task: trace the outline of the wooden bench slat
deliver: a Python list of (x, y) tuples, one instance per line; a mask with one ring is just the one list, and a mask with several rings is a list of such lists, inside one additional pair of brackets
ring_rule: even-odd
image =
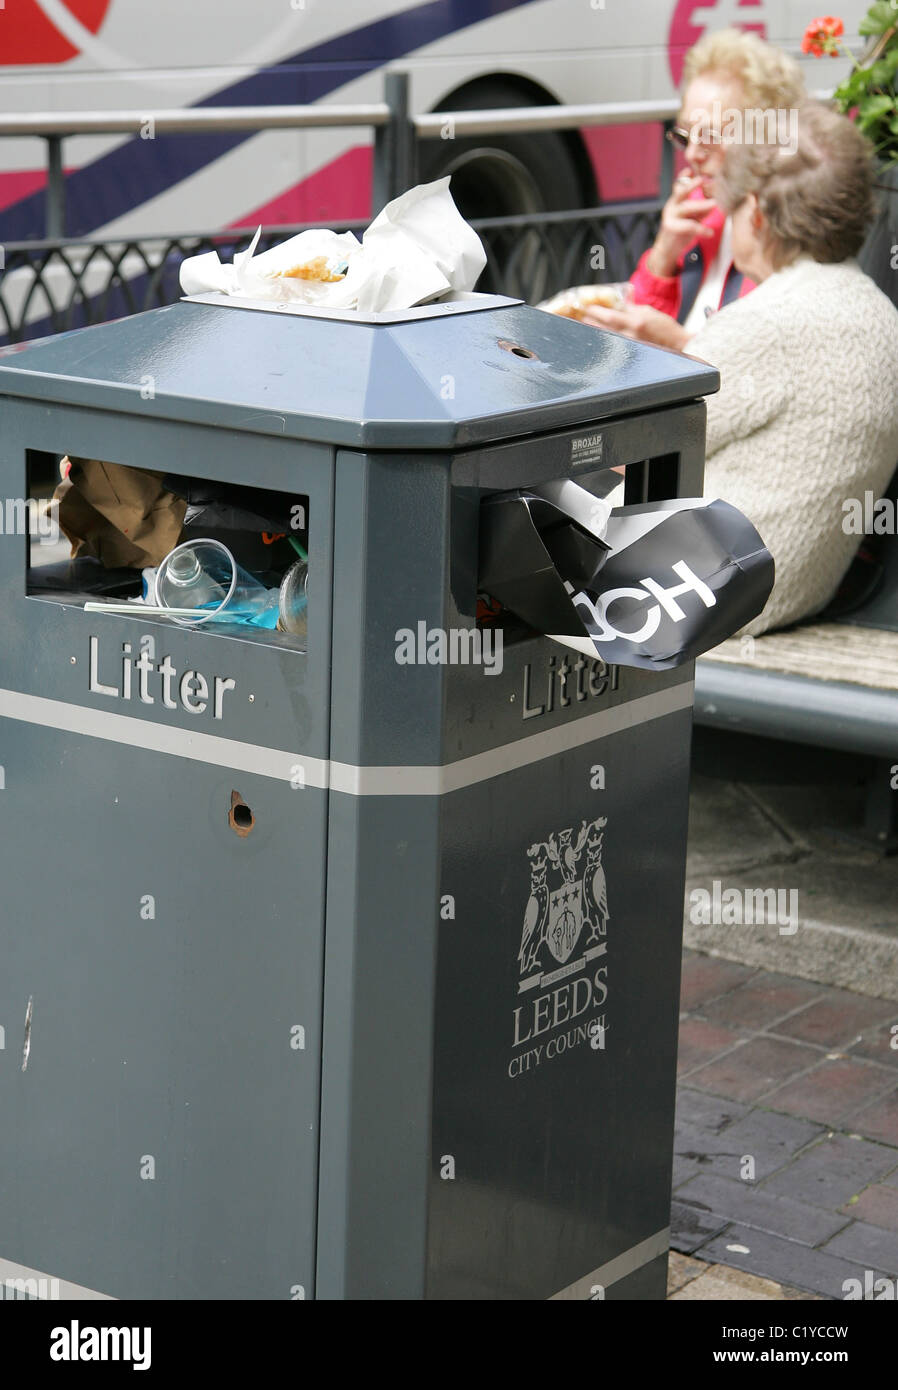
[(848, 624), (827, 623), (805, 626), (789, 631), (773, 633), (752, 639), (735, 637), (728, 639), (703, 657), (702, 662), (725, 663), (743, 668), (746, 672), (763, 671), (810, 678), (824, 682), (846, 683), (879, 690), (898, 691), (898, 633)]

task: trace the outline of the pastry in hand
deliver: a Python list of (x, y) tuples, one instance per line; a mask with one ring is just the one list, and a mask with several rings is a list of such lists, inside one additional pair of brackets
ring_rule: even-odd
[(537, 306), (544, 311), (581, 322), (585, 320), (586, 310), (594, 305), (612, 309), (620, 309), (624, 307), (625, 295), (617, 284), (579, 286), (564, 291)]

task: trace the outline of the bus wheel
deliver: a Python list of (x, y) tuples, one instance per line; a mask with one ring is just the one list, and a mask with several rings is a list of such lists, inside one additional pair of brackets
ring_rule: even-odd
[[(469, 221), (571, 210), (595, 203), (595, 189), (589, 165), (576, 132), (527, 133), (424, 140), (418, 145), (418, 172), (421, 183), (451, 174), (451, 193), (462, 215)], [(562, 288), (565, 235), (558, 229), (526, 232), (492, 232), (484, 234), (492, 254), (477, 289), (509, 293), (534, 301)], [(544, 94), (532, 94), (509, 82), (482, 78), (444, 99), (440, 106), (447, 111), (548, 105)]]

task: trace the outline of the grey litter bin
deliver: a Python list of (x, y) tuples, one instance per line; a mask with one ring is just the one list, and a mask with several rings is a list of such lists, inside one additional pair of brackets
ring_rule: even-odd
[[(310, 580), (307, 651), (282, 634), (182, 629), (161, 620), (85, 612), (78, 593), (27, 593), (25, 540), (5, 535), (0, 546), (3, 921), (0, 934), (0, 1278), (45, 1276), (68, 1296), (155, 1299), (663, 1298), (667, 1262), (692, 673), (609, 668), (531, 632), (506, 639), (500, 664), (431, 664), (424, 643), (474, 626), (479, 502), (489, 493), (571, 477), (588, 487), (602, 469), (626, 463), (629, 501), (701, 493), (706, 394), (718, 376), (698, 363), (487, 296), (369, 323), (192, 301), (44, 341), (0, 361), (2, 496), (20, 497), (36, 450), (279, 490), (307, 510)], [(412, 665), (396, 659), (401, 631), (420, 643)]]

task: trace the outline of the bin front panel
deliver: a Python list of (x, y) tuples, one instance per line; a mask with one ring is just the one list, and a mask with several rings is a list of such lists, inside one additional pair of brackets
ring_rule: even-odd
[[(627, 1297), (620, 1281), (654, 1263), (655, 1272), (643, 1296), (663, 1298), (669, 1219), (690, 726), (689, 685), (663, 688), (651, 677), (635, 700), (565, 727), (573, 739), (591, 722), (611, 732), (457, 791), (443, 799), (441, 901), (453, 914), (439, 925), (434, 1039), (433, 1142), (428, 1237), (428, 1298)], [(530, 755), (537, 759), (540, 734), (533, 734)]]
[[(449, 459), (337, 453), (331, 792), (329, 817), (318, 1295), (330, 1298), (590, 1298), (599, 1283), (610, 1297), (663, 1298), (668, 1238), (693, 669), (658, 673), (610, 668), (543, 637), (512, 635), (491, 663), (448, 664), (427, 655), (435, 635), (471, 630), (476, 610), (478, 506), (488, 491), (544, 479), (552, 462), (562, 475), (573, 450), (570, 434)], [(679, 457), (678, 485), (699, 485), (701, 405), (616, 423), (604, 439), (610, 461), (631, 464), (660, 453)], [(555, 839), (558, 869), (545, 860), (545, 888), (533, 894), (530, 851)], [(597, 918), (598, 872), (599, 861), (607, 878), (607, 917)]]
[[(0, 834), (9, 845), (29, 826), (29, 844), (18, 840), (18, 873), (6, 879), (0, 1002), (6, 1045), (0, 1056), (0, 1260), (121, 1299), (283, 1299), (312, 1294), (318, 1138), (318, 1059), (320, 1048), (321, 869), (324, 853), (324, 795), (271, 779), (51, 730), (2, 722), (5, 789), (0, 796)], [(257, 820), (251, 835), (241, 841), (227, 825), (227, 806), (236, 787)], [(28, 1003), (31, 1013), (28, 1065), (22, 1070)]]
[[(317, 571), (307, 650), (138, 618), (86, 613), (76, 604), (25, 596), (25, 536), (0, 538), (0, 768), (0, 835), (6, 850), (6, 908), (0, 933), (0, 1116), (0, 1272), (33, 1271), (114, 1298), (296, 1298), (313, 1296), (318, 1154), (322, 949), (326, 847), (332, 471), (328, 450), (189, 427), (6, 402), (0, 458), (3, 497), (22, 494), (25, 448), (59, 450), (305, 494), (310, 501), (310, 553)], [(143, 697), (135, 659), (145, 649), (150, 661)], [(180, 679), (191, 670), (204, 677), (208, 697)]]

